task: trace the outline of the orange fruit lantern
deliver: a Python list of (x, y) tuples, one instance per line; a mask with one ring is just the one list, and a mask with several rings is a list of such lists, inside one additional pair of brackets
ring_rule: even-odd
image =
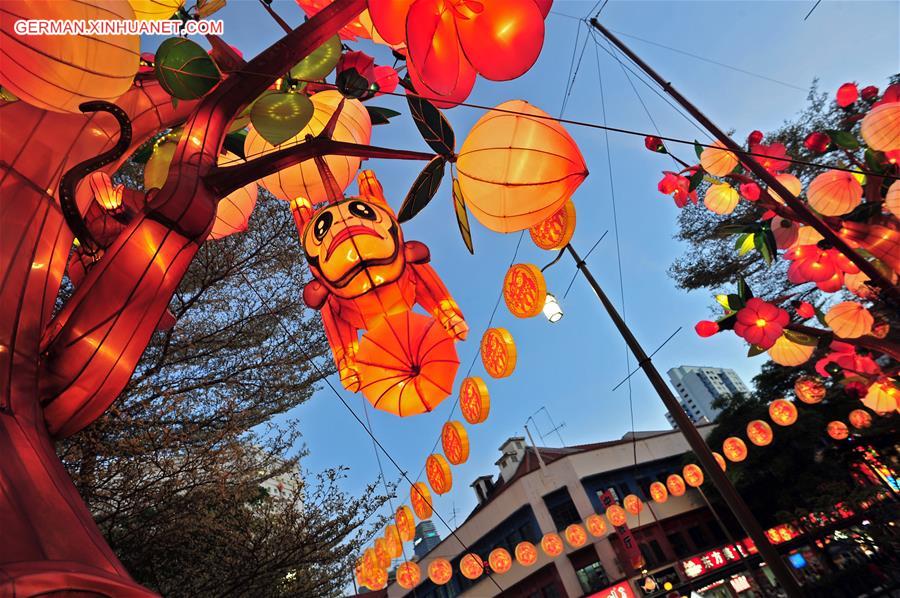
[(624, 497), (623, 502), (624, 509), (629, 513), (637, 515), (643, 510), (643, 503), (641, 499), (637, 496), (633, 494), (629, 494)]
[(596, 514), (592, 514), (585, 521), (586, 528), (594, 537), (602, 537), (607, 531), (607, 526), (603, 516)]
[(684, 480), (679, 474), (672, 474), (667, 477), (666, 486), (670, 494), (677, 497), (684, 495), (686, 490), (686, 485)]
[(503, 285), (503, 296), (507, 307), (512, 314), (519, 318), (529, 318), (540, 314), (544, 306), (547, 293), (546, 283), (543, 275), (539, 268), (532, 264), (513, 264), (509, 269), (505, 277)]
[(449, 582), (452, 577), (453, 572), (451, 563), (446, 558), (438, 558), (430, 562), (427, 570), (430, 581), (436, 585), (443, 585)]
[(768, 408), (770, 419), (776, 424), (782, 426), (789, 426), (797, 421), (798, 414), (796, 406), (792, 403), (784, 399), (776, 399), (770, 403)]
[(460, 187), (474, 216), (487, 228), (496, 232), (507, 233), (526, 229), (541, 223), (561, 208), (588, 174), (584, 160), (576, 144), (566, 131), (545, 112), (524, 101), (515, 100), (503, 103), (482, 116), (471, 129), (459, 153), (456, 163)]
[(607, 518), (613, 526), (617, 527), (625, 525), (627, 521), (627, 516), (625, 511), (620, 505), (612, 505), (607, 508), (605, 513)]
[(395, 524), (400, 536), (403, 541), (413, 541), (415, 534), (415, 522), (413, 514), (409, 507), (405, 505), (401, 505), (395, 512)]
[(874, 318), (868, 310), (861, 304), (851, 301), (847, 301), (836, 304), (829, 309), (824, 318), (826, 323), (836, 335), (842, 338), (857, 338), (871, 333), (874, 322)]
[(564, 534), (567, 542), (574, 548), (578, 548), (584, 545), (587, 541), (587, 534), (585, 528), (579, 524), (570, 524), (565, 530)]
[(471, 553), (467, 553), (462, 558), (459, 565), (460, 570), (464, 577), (471, 580), (479, 578), (484, 573), (484, 564), (482, 559), (476, 555)]
[(489, 393), (486, 385), (480, 377), (467, 377), (462, 382), (459, 393), (459, 397), (460, 411), (467, 422), (471, 424), (478, 424), (483, 422), (487, 419), (490, 409), (490, 402)]
[(360, 390), (374, 407), (402, 417), (431, 411), (450, 394), (459, 363), (454, 341), (436, 319), (411, 311), (404, 311), (385, 316), (380, 322), (362, 336), (356, 358), (361, 382)]
[(745, 460), (748, 453), (747, 446), (741, 438), (735, 437), (730, 437), (725, 439), (722, 449), (725, 456), (732, 462), (739, 462)]
[(711, 211), (717, 214), (728, 214), (732, 213), (739, 203), (740, 197), (738, 193), (732, 186), (727, 183), (721, 183), (717, 184), (712, 184), (707, 190), (704, 196), (704, 205)]
[(425, 469), (429, 484), (434, 492), (439, 495), (444, 494), (450, 490), (452, 486), (452, 476), (448, 462), (443, 455), (437, 454), (432, 454), (426, 459)]
[(668, 499), (668, 491), (665, 484), (657, 481), (650, 484), (649, 490), (651, 497), (655, 502), (660, 503), (665, 503)]
[(704, 481), (704, 475), (702, 469), (695, 464), (688, 464), (683, 469), (682, 473), (684, 480), (687, 485), (695, 488), (701, 486)]
[(753, 420), (747, 424), (746, 431), (748, 439), (756, 446), (767, 446), (773, 441), (773, 432), (771, 426), (766, 422), (762, 420)]
[(518, 563), (524, 566), (531, 566), (537, 561), (538, 555), (536, 547), (530, 542), (524, 541), (517, 544), (515, 548), (515, 556)]
[(414, 562), (405, 561), (398, 566), (396, 570), (396, 581), (403, 589), (410, 589), (418, 585), (421, 580), (421, 571), (419, 565)]
[(498, 574), (504, 574), (510, 570), (512, 563), (512, 559), (508, 551), (504, 548), (500, 547), (491, 551), (488, 558), (488, 562), (492, 571)]
[(860, 132), (867, 145), (874, 151), (881, 151), (886, 152), (900, 149), (900, 102), (894, 102), (882, 103), (869, 111), (862, 120)]
[(426, 520), (431, 518), (432, 514), (432, 501), (430, 491), (424, 482), (416, 482), (411, 486), (410, 495), (411, 504), (416, 516), (421, 520)]
[(463, 463), (468, 459), (469, 453), (469, 444), (467, 432), (461, 423), (457, 421), (449, 421), (444, 424), (441, 435), (442, 448), (447, 460), (454, 465), (459, 465)]
[(738, 163), (738, 157), (732, 152), (727, 150), (721, 141), (716, 141), (711, 145), (715, 146), (703, 149), (700, 154), (700, 163), (704, 170), (713, 176), (722, 177), (729, 174), (734, 170)]
[(898, 409), (898, 398), (900, 398), (900, 390), (888, 377), (874, 382), (869, 388), (866, 395), (861, 401), (864, 405), (879, 415), (885, 415)]
[(826, 388), (823, 382), (819, 377), (813, 376), (801, 376), (795, 381), (794, 388), (796, 397), (803, 402), (809, 404), (815, 404), (819, 403), (824, 399), (826, 392)]
[(814, 341), (808, 344), (796, 342), (783, 335), (776, 339), (775, 343), (767, 351), (770, 358), (777, 364), (787, 366), (797, 366), (807, 362), (817, 347)]
[(860, 204), (862, 197), (863, 190), (853, 173), (835, 170), (830, 170), (816, 176), (810, 183), (807, 189), (807, 201), (817, 211), (826, 216), (836, 216), (847, 214)]
[(721, 470), (725, 471), (727, 467), (727, 463), (724, 458), (720, 453), (716, 452), (712, 452), (713, 456)]
[(530, 236), (535, 245), (542, 249), (549, 250), (559, 250), (569, 243), (574, 233), (576, 222), (576, 212), (574, 204), (571, 199), (567, 199), (563, 205), (549, 217), (529, 229)]
[(557, 533), (549, 532), (542, 537), (540, 545), (543, 551), (550, 557), (556, 557), (564, 551), (564, 547), (562, 539)]
[(858, 429), (862, 429), (870, 427), (872, 422), (872, 417), (865, 409), (856, 409), (851, 411), (848, 417), (851, 424)]
[(490, 328), (485, 331), (481, 341), (480, 351), (482, 362), (489, 375), (495, 378), (503, 378), (509, 376), (514, 371), (516, 363), (516, 348), (511, 334), (505, 328)]
[(840, 421), (832, 421), (827, 424), (827, 433), (833, 440), (843, 440), (849, 437), (849, 430), (846, 424)]

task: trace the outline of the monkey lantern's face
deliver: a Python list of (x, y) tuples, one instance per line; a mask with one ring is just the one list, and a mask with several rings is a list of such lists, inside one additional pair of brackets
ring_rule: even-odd
[(313, 274), (337, 296), (348, 299), (358, 297), (375, 288), (396, 281), (405, 269), (402, 235), (399, 225), (390, 212), (377, 204), (354, 198), (320, 208), (306, 223), (303, 234), (303, 247)]

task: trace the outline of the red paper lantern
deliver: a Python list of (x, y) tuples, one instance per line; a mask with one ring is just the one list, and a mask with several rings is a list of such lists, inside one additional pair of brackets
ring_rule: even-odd
[(411, 504), (416, 516), (421, 520), (426, 520), (431, 518), (432, 514), (432, 501), (430, 491), (424, 482), (416, 482), (411, 486), (410, 495)]
[(667, 477), (666, 486), (670, 494), (677, 497), (684, 495), (686, 490), (685, 480), (678, 474), (672, 474)]
[(728, 437), (723, 443), (723, 453), (731, 462), (740, 462), (746, 459), (748, 453), (747, 446), (741, 438), (735, 437)]
[(513, 264), (509, 269), (505, 277), (503, 285), (503, 296), (507, 307), (512, 314), (519, 318), (529, 318), (540, 314), (544, 306), (547, 293), (546, 282), (540, 269), (532, 264)]
[(410, 589), (418, 585), (421, 580), (421, 571), (418, 564), (414, 562), (405, 561), (398, 566), (396, 570), (396, 578), (398, 585), (405, 589)]
[(409, 507), (402, 505), (395, 511), (395, 524), (400, 536), (403, 541), (413, 541), (415, 534), (415, 522), (413, 514)]
[(849, 435), (849, 430), (846, 424), (840, 421), (832, 421), (827, 424), (827, 432), (830, 437), (835, 440), (845, 440)]
[(498, 574), (504, 574), (510, 570), (512, 563), (512, 559), (509, 553), (505, 548), (500, 547), (493, 549), (489, 555), (488, 562), (492, 571)]
[(538, 555), (536, 547), (530, 542), (524, 541), (517, 544), (515, 548), (515, 556), (518, 563), (524, 566), (531, 566), (537, 561)]
[(576, 212), (574, 204), (571, 199), (567, 199), (563, 206), (546, 219), (531, 227), (529, 231), (532, 240), (539, 248), (547, 250), (559, 250), (569, 243), (574, 233), (576, 222)]
[(607, 526), (603, 516), (596, 514), (592, 514), (585, 521), (586, 528), (594, 537), (602, 537), (607, 531)]
[(623, 505), (626, 511), (634, 515), (638, 515), (643, 509), (643, 503), (641, 499), (637, 496), (633, 494), (629, 494), (624, 497), (623, 501)]
[(476, 555), (471, 553), (467, 553), (462, 558), (459, 565), (461, 573), (468, 579), (472, 580), (476, 579), (482, 575), (484, 571), (484, 563), (482, 559)]
[(478, 424), (483, 422), (487, 419), (490, 409), (490, 402), (489, 393), (486, 385), (480, 377), (467, 377), (462, 382), (460, 387), (459, 396), (460, 411), (467, 422), (471, 424)]
[(461, 423), (457, 421), (450, 421), (445, 423), (442, 429), (441, 438), (443, 452), (449, 462), (454, 465), (459, 465), (467, 461), (469, 454), (469, 442), (467, 432)]
[(826, 388), (821, 378), (814, 376), (801, 376), (795, 381), (794, 388), (796, 397), (803, 402), (809, 404), (815, 404), (819, 403), (824, 399), (826, 392)]
[(770, 404), (768, 409), (770, 418), (775, 424), (782, 426), (789, 426), (796, 422), (798, 415), (797, 409), (792, 402), (782, 399), (777, 399)]
[(449, 464), (442, 454), (432, 454), (426, 459), (425, 469), (429, 484), (434, 492), (439, 495), (446, 494), (452, 487), (452, 475)]
[(649, 490), (652, 499), (657, 503), (665, 503), (668, 499), (668, 491), (665, 484), (658, 481), (655, 481), (650, 485)]
[(428, 576), (431, 582), (437, 585), (443, 585), (449, 582), (452, 577), (453, 572), (451, 563), (446, 558), (436, 558), (428, 565)]
[(862, 429), (870, 427), (872, 422), (872, 418), (868, 411), (861, 409), (856, 409), (851, 411), (848, 417), (851, 424), (858, 429)]
[(516, 348), (511, 334), (505, 328), (490, 328), (485, 331), (481, 341), (480, 351), (482, 362), (488, 374), (495, 378), (501, 378), (509, 376), (514, 371), (516, 363)]
[(587, 534), (585, 528), (579, 524), (570, 524), (565, 530), (564, 534), (567, 542), (574, 548), (578, 548), (584, 545), (587, 541)]
[(549, 532), (542, 537), (541, 542), (541, 547), (545, 553), (552, 558), (557, 556), (564, 551), (564, 547), (562, 539), (557, 533)]
[(749, 439), (755, 446), (767, 446), (773, 441), (773, 432), (771, 426), (766, 422), (762, 420), (753, 420), (747, 424), (746, 432)]
[(698, 466), (694, 464), (688, 464), (683, 469), (682, 475), (686, 484), (692, 487), (698, 487), (702, 485), (704, 481), (704, 475), (702, 469)]
[(618, 527), (624, 525), (627, 521), (627, 516), (625, 511), (620, 505), (612, 505), (607, 508), (605, 513), (607, 518), (613, 526)]

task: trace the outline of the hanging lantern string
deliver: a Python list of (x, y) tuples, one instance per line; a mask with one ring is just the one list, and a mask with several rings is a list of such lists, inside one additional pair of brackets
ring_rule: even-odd
[[(659, 345), (648, 357), (647, 362), (660, 350), (683, 329), (680, 325), (676, 330)], [(640, 361), (635, 369), (630, 372), (627, 376), (611, 389), (611, 393), (616, 390), (643, 367), (644, 361)]]
[[(279, 320), (278, 325), (291, 341), (293, 341), (316, 373), (326, 384), (335, 396), (356, 421), (370, 437), (374, 443), (388, 459), (407, 482), (414, 488), (413, 482), (395, 459), (347, 402), (306, 350), (303, 343), (299, 342), (292, 332)], [(458, 535), (432, 504), (432, 510), (434, 514), (444, 525), (463, 548), (465, 552), (470, 552), (470, 548)], [(269, 303), (250, 281), (243, 272), (238, 272), (247, 286), (262, 304), (269, 305)], [(487, 576), (502, 593), (503, 589), (492, 575)]]

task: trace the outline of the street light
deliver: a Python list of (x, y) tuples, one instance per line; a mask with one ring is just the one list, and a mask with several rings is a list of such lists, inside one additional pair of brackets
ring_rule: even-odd
[(543, 309), (543, 313), (550, 323), (557, 323), (563, 316), (563, 311), (555, 296), (551, 293), (547, 293)]

